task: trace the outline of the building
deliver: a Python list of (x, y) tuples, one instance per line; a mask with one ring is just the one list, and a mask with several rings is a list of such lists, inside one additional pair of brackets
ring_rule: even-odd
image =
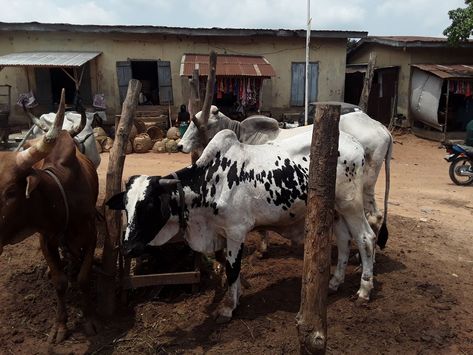
[(473, 105), (471, 105), (471, 93), (467, 90), (470, 86), (473, 73), (473, 51), (473, 42), (464, 43), (455, 48), (449, 45), (446, 38), (393, 36), (389, 37), (369, 37), (361, 39), (348, 53), (345, 98), (347, 102), (358, 103), (364, 76), (370, 53), (376, 52), (376, 68), (369, 100), (368, 114), (387, 124), (392, 116), (401, 115), (407, 118), (411, 125), (441, 131), (446, 127), (450, 131), (462, 131), (469, 120), (473, 118)]
[[(131, 77), (141, 80), (143, 86), (140, 103), (174, 109), (187, 102), (189, 93), (188, 77), (194, 68), (200, 68), (200, 75), (205, 74), (206, 57), (212, 48), (218, 52), (216, 102), (229, 108), (238, 100), (244, 100), (255, 108), (272, 112), (274, 116), (289, 110), (300, 109), (304, 102), (305, 30), (293, 30), (194, 28), (181, 28), (150, 26), (115, 26), (21, 23), (0, 23), (0, 84), (12, 85), (13, 101), (22, 93), (32, 92), (39, 105), (35, 110), (39, 113), (53, 110), (59, 96), (60, 87), (66, 87), (68, 104), (72, 103), (76, 86), (80, 87), (80, 91), (86, 103), (91, 105), (94, 99), (104, 98), (108, 116), (112, 117), (121, 111), (121, 102), (125, 95), (128, 81)], [(347, 38), (363, 38), (367, 32), (347, 31), (311, 31), (310, 100), (330, 101), (343, 99), (345, 75)], [(22, 109), (16, 104), (10, 119), (23, 119)]]

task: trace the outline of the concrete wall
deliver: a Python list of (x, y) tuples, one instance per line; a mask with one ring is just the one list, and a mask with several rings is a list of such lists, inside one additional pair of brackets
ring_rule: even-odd
[[(291, 38), (257, 37), (231, 38), (148, 35), (120, 34), (93, 34), (57, 32), (11, 32), (0, 35), (0, 55), (16, 52), (33, 51), (99, 51), (103, 52), (91, 66), (92, 94), (104, 92), (109, 109), (107, 113), (112, 115), (120, 111), (119, 97), (116, 70), (116, 62), (131, 59), (158, 59), (170, 61), (171, 65), (174, 103), (176, 107), (187, 100), (183, 98), (182, 81), (179, 75), (181, 58), (184, 53), (208, 53), (212, 48), (221, 54), (243, 54), (264, 55), (276, 70), (276, 77), (271, 78), (270, 93), (265, 93), (265, 97), (271, 97), (271, 109), (280, 110), (290, 109), (291, 61), (305, 61), (305, 38)], [(343, 94), (346, 59), (346, 39), (312, 39), (311, 48), (311, 61), (319, 62), (318, 100), (343, 100)], [(35, 88), (34, 69), (28, 69), (28, 77), (24, 68), (4, 68), (0, 73), (0, 84), (12, 84), (13, 102), (19, 94)], [(21, 110), (17, 107), (12, 115), (13, 119), (22, 117)]]
[(366, 44), (352, 56), (349, 59), (349, 64), (359, 64), (368, 63), (370, 52), (375, 50), (376, 54), (376, 67), (400, 66), (399, 74), (397, 112), (408, 117), (409, 94), (410, 76), (410, 70), (411, 54), (400, 48), (394, 48), (385, 46)]
[(399, 48), (376, 44), (365, 44), (349, 58), (348, 64), (358, 64), (367, 63), (369, 59), (369, 55), (371, 51), (376, 51), (377, 56), (376, 67), (396, 66), (400, 67), (398, 94), (398, 113), (402, 114), (409, 118), (410, 79), (411, 77), (411, 64), (469, 64), (473, 63), (473, 49), (463, 48)]

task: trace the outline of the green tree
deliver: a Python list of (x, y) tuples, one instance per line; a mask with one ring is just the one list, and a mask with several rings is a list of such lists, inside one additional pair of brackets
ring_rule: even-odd
[(452, 21), (451, 25), (444, 30), (443, 34), (448, 37), (449, 42), (453, 44), (457, 44), (468, 39), (473, 33), (473, 0), (465, 0), (466, 8), (459, 8), (448, 12), (449, 17)]

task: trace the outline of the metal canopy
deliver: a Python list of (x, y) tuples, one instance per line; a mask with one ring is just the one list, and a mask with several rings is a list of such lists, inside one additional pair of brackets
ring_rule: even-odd
[[(276, 75), (273, 68), (266, 58), (259, 56), (227, 55), (219, 55), (217, 59), (216, 76), (240, 76), (263, 77), (268, 78)], [(199, 69), (199, 76), (208, 76), (209, 57), (208, 55), (200, 54), (186, 54), (182, 56), (180, 74), (182, 76), (192, 76), (193, 70), (195, 69)]]
[(13, 53), (2, 56), (0, 56), (0, 67), (75, 67), (80, 67), (89, 61), (95, 58), (103, 52), (48, 52), (38, 51), (36, 52), (27, 52)]
[(416, 64), (411, 66), (433, 74), (442, 79), (473, 79), (473, 65), (466, 65), (462, 64), (452, 65), (428, 64)]

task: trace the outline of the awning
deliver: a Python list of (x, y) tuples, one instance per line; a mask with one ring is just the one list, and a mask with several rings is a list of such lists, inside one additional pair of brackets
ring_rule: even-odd
[(37, 67), (80, 67), (89, 61), (101, 54), (103, 52), (22, 52), (18, 53), (13, 53), (2, 56), (0, 56), (0, 67), (20, 67), (24, 66)]
[[(218, 55), (217, 59), (216, 76), (240, 76), (263, 77), (267, 77), (268, 78), (276, 75), (275, 71), (267, 59), (261, 56), (225, 55)], [(209, 72), (209, 55), (191, 54), (184, 54), (181, 61), (180, 76), (192, 76), (193, 70), (198, 68), (200, 76), (207, 76)]]
[(411, 66), (430, 73), (442, 79), (473, 79), (473, 65), (465, 65), (461, 64), (453, 65), (428, 64), (427, 64), (416, 64)]

